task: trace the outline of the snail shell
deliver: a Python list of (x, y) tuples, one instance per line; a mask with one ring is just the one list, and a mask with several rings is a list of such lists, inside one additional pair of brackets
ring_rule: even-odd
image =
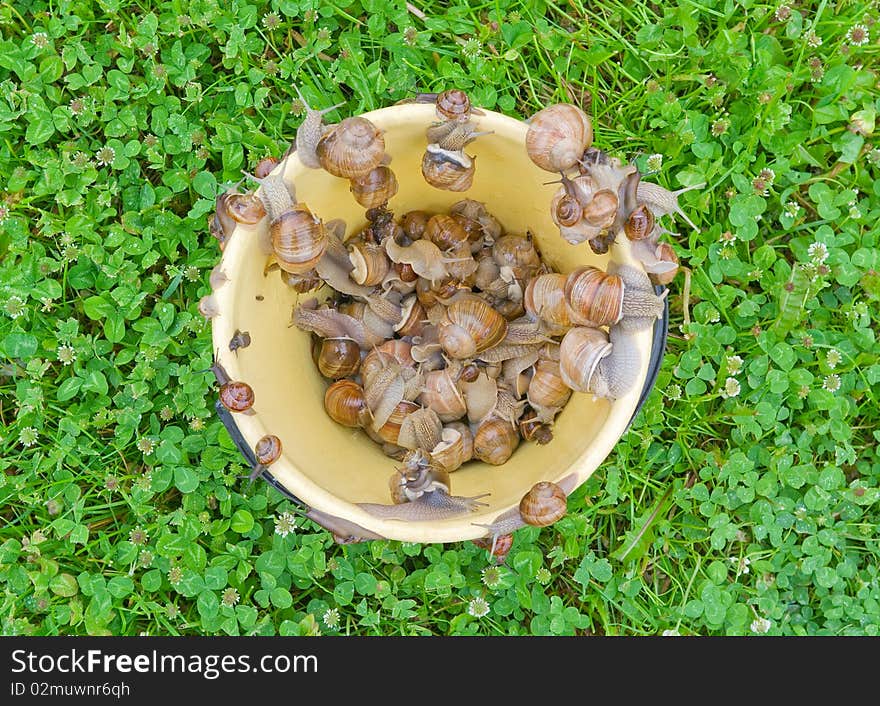
[(537, 414), (534, 410), (529, 410), (523, 414), (518, 423), (518, 427), (523, 439), (542, 445), (549, 443), (552, 439), (553, 435), (550, 425), (540, 420)]
[(518, 430), (507, 421), (496, 418), (488, 418), (479, 425), (474, 434), (474, 457), (492, 465), (500, 465), (506, 462), (519, 445), (520, 437)]
[(588, 224), (595, 227), (602, 228), (609, 226), (613, 223), (618, 210), (619, 202), (618, 196), (612, 191), (608, 189), (604, 189), (596, 192), (589, 204), (583, 207), (583, 219)]
[(570, 309), (565, 296), (566, 275), (558, 273), (546, 273), (533, 278), (529, 282), (525, 290), (523, 303), (526, 312), (534, 319), (539, 319), (547, 325), (548, 331), (554, 335), (562, 334), (572, 326), (572, 319)]
[(377, 207), (387, 202), (398, 193), (398, 183), (394, 173), (388, 166), (380, 165), (373, 169), (364, 176), (350, 180), (350, 190), (358, 204), (368, 209)]
[(627, 237), (631, 240), (642, 240), (649, 237), (654, 230), (655, 220), (653, 214), (647, 206), (643, 204), (634, 209), (629, 215), (624, 224), (624, 231)]
[(343, 105), (342, 103), (320, 110), (314, 110), (308, 104), (297, 85), (296, 90), (299, 98), (305, 108), (306, 116), (296, 132), (295, 143), (296, 153), (303, 165), (313, 169), (321, 169), (321, 164), (316, 154), (316, 149), (319, 139), (333, 127), (323, 124), (323, 115)]
[(567, 498), (565, 493), (559, 485), (546, 481), (541, 481), (534, 485), (522, 498), (519, 505), (519, 510), (523, 520), (530, 525), (540, 527), (549, 526), (563, 517), (567, 510)]
[(467, 406), (458, 385), (449, 368), (430, 371), (424, 376), (424, 387), (419, 398), (420, 403), (436, 412), (441, 421), (448, 422), (458, 419), (465, 415), (467, 411)]
[(427, 183), (435, 188), (457, 192), (464, 191), (471, 188), (475, 172), (475, 159), (470, 157), (463, 152), (446, 150), (433, 143), (428, 145), (423, 157), (421, 166), (422, 174)]
[(431, 451), (430, 457), (433, 464), (448, 472), (452, 472), (456, 470), (473, 457), (473, 434), (468, 426), (460, 423), (454, 426), (450, 425), (442, 429), (441, 440)]
[(344, 379), (333, 383), (326, 390), (324, 400), (325, 410), (334, 421), (348, 427), (364, 427), (368, 426), (372, 418), (371, 414), (367, 405), (363, 388), (354, 381)]
[(389, 270), (391, 264), (383, 248), (379, 245), (371, 243), (355, 243), (349, 249), (349, 258), (353, 267), (350, 277), (358, 284), (370, 287), (382, 283)]
[(443, 120), (461, 120), (466, 119), (470, 116), (472, 108), (469, 96), (463, 91), (459, 89), (452, 89), (441, 92), (437, 97), (435, 104), (437, 115)]
[(330, 379), (334, 380), (352, 376), (357, 372), (361, 362), (360, 353), (360, 348), (356, 341), (349, 338), (327, 338), (322, 343), (318, 359), (318, 367), (322, 375)]
[(381, 439), (386, 442), (393, 444), (398, 444), (398, 438), (402, 424), (406, 416), (420, 409), (418, 405), (408, 400), (403, 400), (396, 405), (388, 417), (385, 423), (376, 431)]
[(576, 165), (586, 149), (592, 144), (593, 134), (591, 120), (581, 109), (569, 104), (555, 104), (540, 110), (530, 118), (528, 131), (526, 137), (526, 149), (531, 160), (542, 169), (553, 172), (566, 172)]
[(312, 269), (324, 253), (327, 245), (327, 236), (322, 222), (312, 214), (304, 204), (297, 204), (293, 208), (283, 211), (277, 219), (271, 222), (269, 230), (271, 235), (272, 247), (279, 265), (284, 271), (296, 274), (302, 274)]
[(260, 179), (264, 178), (269, 175), (279, 162), (278, 158), (271, 156), (266, 156), (258, 161), (254, 168), (254, 176)]
[(263, 466), (267, 466), (272, 464), (280, 457), (282, 450), (282, 444), (280, 438), (274, 435), (264, 435), (257, 443), (254, 448), (255, 457), (258, 463)]
[(439, 341), (444, 351), (452, 357), (461, 359), (468, 358), (501, 342), (507, 333), (508, 324), (505, 318), (483, 300), (475, 296), (467, 296), (451, 303), (438, 327)]
[(589, 327), (576, 327), (568, 331), (563, 338), (560, 347), (560, 374), (564, 383), (573, 390), (581, 392), (593, 392), (593, 378), (597, 367), (600, 361), (611, 353), (612, 346), (606, 333), (600, 329)]
[(233, 412), (249, 412), (253, 406), (255, 398), (253, 389), (247, 383), (239, 381), (229, 381), (220, 386), (219, 395), (220, 401), (225, 408)]
[(468, 233), (453, 217), (445, 214), (438, 214), (431, 217), (426, 223), (422, 237), (434, 243), (439, 249), (444, 251), (456, 248), (461, 244), (468, 241)]
[(564, 294), (574, 322), (581, 325), (594, 326), (612, 325), (618, 322), (623, 315), (625, 294), (625, 284), (620, 276), (607, 273), (596, 267), (586, 266), (578, 268), (569, 274), (564, 284)]
[(679, 259), (672, 245), (666, 242), (658, 243), (655, 253), (658, 262), (664, 267), (663, 271), (658, 272), (655, 270), (649, 273), (649, 277), (654, 284), (665, 285), (669, 284), (675, 277), (679, 269)]
[(402, 307), (402, 317), (400, 323), (393, 328), (398, 335), (411, 337), (421, 335), (427, 320), (427, 315), (424, 308), (414, 293), (404, 300)]
[(219, 196), (217, 201), (218, 207), (224, 210), (228, 217), (238, 223), (252, 225), (260, 221), (267, 213), (261, 200), (253, 193), (240, 194), (227, 191)]
[(579, 222), (583, 215), (583, 209), (576, 199), (563, 191), (556, 194), (551, 202), (551, 213), (552, 219), (557, 226), (573, 226)]
[(404, 214), (400, 224), (407, 236), (414, 240), (420, 239), (423, 235), (428, 223), (432, 216), (424, 210), (412, 210)]
[(489, 550), (490, 554), (498, 564), (503, 563), (509, 553), (513, 543), (513, 534), (505, 534), (491, 538), (493, 539), (480, 538), (472, 540), (475, 545), (483, 549)]
[(243, 332), (237, 329), (229, 342), (228, 347), (231, 352), (237, 352), (238, 349), (248, 347), (251, 343), (251, 337), (248, 331)]
[(215, 296), (211, 295), (205, 295), (200, 300), (198, 306), (198, 311), (204, 318), (209, 319), (214, 318), (220, 314), (219, 305)]
[(365, 176), (374, 169), (379, 166), (385, 155), (385, 145), (382, 133), (375, 125), (366, 118), (357, 116), (346, 118), (321, 137), (316, 148), (316, 153), (322, 167), (331, 174), (341, 178), (352, 179)]
[(492, 248), (493, 258), (500, 268), (507, 267), (511, 269), (513, 276), (517, 279), (525, 281), (534, 275), (541, 266), (541, 259), (530, 237), (517, 234), (507, 234), (496, 240)]
[(572, 390), (565, 383), (561, 376), (559, 363), (548, 360), (539, 360), (535, 367), (535, 371), (529, 383), (527, 395), (529, 402), (533, 405), (548, 407), (561, 407), (569, 400)]

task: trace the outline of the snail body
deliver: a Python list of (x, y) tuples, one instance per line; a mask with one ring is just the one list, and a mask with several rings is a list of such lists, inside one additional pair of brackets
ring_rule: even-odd
[(306, 112), (306, 117), (297, 130), (295, 139), (296, 153), (302, 163), (307, 167), (314, 169), (322, 168), (316, 153), (316, 148), (320, 138), (332, 127), (323, 124), (323, 116), (344, 104), (342, 103), (320, 110), (314, 110), (308, 104), (300, 91), (299, 87), (295, 88)]
[(680, 208), (678, 201), (680, 195), (689, 191), (705, 187), (705, 183), (682, 188), (675, 191), (671, 191), (650, 182), (640, 182), (638, 185), (637, 198), (649, 208), (654, 215), (659, 216), (671, 214), (678, 214), (694, 230), (699, 231), (699, 229)]
[(254, 448), (254, 455), (257, 462), (248, 478), (252, 481), (262, 474), (263, 471), (280, 457), (282, 450), (282, 443), (279, 437), (272, 435), (264, 435), (257, 443)]

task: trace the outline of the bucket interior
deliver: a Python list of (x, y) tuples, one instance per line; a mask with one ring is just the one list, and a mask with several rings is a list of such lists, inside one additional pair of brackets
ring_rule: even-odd
[[(212, 320), (214, 350), (231, 378), (249, 383), (255, 392), (254, 415), (233, 414), (239, 430), (251, 449), (265, 433), (280, 437), (284, 454), (269, 468), (273, 476), (292, 493), (319, 511), (342, 517), (390, 539), (427, 542), (452, 542), (484, 536), (484, 525), (516, 505), (533, 484), (542, 480), (557, 481), (574, 472), (582, 484), (606, 457), (628, 425), (644, 382), (651, 348), (651, 331), (640, 332), (641, 367), (636, 383), (626, 396), (612, 402), (576, 392), (555, 420), (552, 441), (544, 446), (522, 441), (508, 462), (498, 467), (473, 460), (451, 475), (452, 494), (470, 496), (490, 493), (479, 511), (439, 521), (408, 522), (375, 518), (354, 504), (361, 502), (390, 504), (388, 481), (400, 463), (386, 456), (365, 432), (335, 424), (324, 412), (323, 399), (328, 384), (312, 361), (309, 334), (289, 325), (296, 302), (316, 294), (299, 295), (282, 282), (277, 271), (263, 275), (266, 259), (258, 245), (260, 231), (268, 227), (265, 218), (255, 226), (239, 225), (225, 247), (221, 266), (229, 281), (214, 293), (221, 313)], [(433, 105), (405, 104), (364, 114), (382, 130), (400, 190), (387, 206), (398, 218), (408, 210), (444, 211), (464, 197), (483, 202), (508, 233), (531, 233), (544, 260), (563, 274), (588, 263), (606, 269), (609, 259), (639, 265), (630, 256), (628, 242), (616, 242), (607, 256), (596, 256), (586, 242), (573, 247), (561, 238), (549, 215), (549, 204), (558, 184), (546, 185), (556, 177), (536, 167), (527, 156), (524, 144), (526, 124), (490, 111), (474, 118), (480, 130), (494, 130), (465, 148), (477, 160), (473, 188), (461, 193), (438, 190), (425, 183), (419, 167), (426, 144), (425, 129), (435, 118)], [(281, 165), (286, 182), (295, 184), (297, 197), (325, 222), (340, 217), (347, 223), (346, 237), (351, 237), (367, 223), (362, 209), (350, 194), (348, 182), (320, 170), (306, 169), (295, 155)], [(251, 344), (232, 353), (227, 346), (237, 329), (250, 333)]]

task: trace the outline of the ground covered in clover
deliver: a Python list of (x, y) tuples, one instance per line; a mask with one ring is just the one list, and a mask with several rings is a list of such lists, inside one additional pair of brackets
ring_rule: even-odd
[[(34, 0), (0, 6), (0, 555), (0, 624), (3, 634), (875, 634), (880, 626), (878, 399), (880, 150), (875, 146), (879, 28), (875, 3), (677, 3), (495, 2), (198, 2), (183, 16), (178, 2), (50, 3)], [(705, 181), (708, 187), (681, 197), (700, 232), (666, 218), (684, 269), (670, 286), (671, 335), (658, 382), (639, 418), (597, 473), (569, 498), (569, 515), (549, 529), (521, 529), (503, 566), (473, 544), (419, 545), (385, 541), (341, 547), (267, 485), (242, 483), (247, 468), (212, 410), (210, 330), (196, 310), (219, 252), (206, 224), (216, 194), (267, 155), (283, 154), (303, 116), (294, 83), (316, 109), (344, 102), (330, 120), (384, 106), (417, 92), (462, 87), (479, 105), (522, 118), (553, 102), (576, 102), (595, 118), (596, 145), (652, 174), (648, 178), (672, 189)]]

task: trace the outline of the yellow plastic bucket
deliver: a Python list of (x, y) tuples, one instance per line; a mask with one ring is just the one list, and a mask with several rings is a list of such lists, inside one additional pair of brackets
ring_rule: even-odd
[[(357, 503), (391, 503), (388, 482), (397, 465), (362, 431), (335, 424), (324, 412), (323, 401), (327, 384), (312, 361), (310, 335), (290, 325), (292, 311), (300, 296), (283, 283), (276, 272), (264, 277), (266, 258), (259, 246), (260, 232), (269, 226), (265, 218), (253, 227), (239, 224), (227, 242), (220, 265), (228, 280), (213, 293), (220, 313), (212, 319), (213, 344), (219, 362), (232, 379), (248, 382), (255, 394), (254, 415), (230, 414), (218, 406), (234, 438), (252, 463), (254, 445), (267, 433), (280, 437), (284, 449), (280, 458), (269, 467), (270, 481), (312, 510), (312, 516), (346, 541), (376, 537), (415, 542), (455, 542), (488, 536), (484, 526), (518, 505), (523, 495), (538, 481), (565, 481), (572, 488), (584, 483), (604, 461), (626, 429), (653, 382), (666, 342), (665, 316), (654, 329), (637, 334), (642, 363), (637, 382), (626, 396), (612, 402), (576, 392), (556, 419), (550, 444), (521, 443), (507, 463), (497, 467), (473, 460), (453, 474), (451, 493), (465, 497), (488, 493), (480, 510), (440, 521), (406, 521), (377, 518), (358, 507)], [(399, 191), (387, 206), (397, 217), (414, 208), (437, 212), (464, 198), (481, 200), (509, 233), (531, 232), (543, 259), (563, 274), (587, 263), (606, 269), (610, 260), (642, 267), (631, 255), (627, 238), (619, 238), (604, 257), (594, 254), (586, 243), (574, 247), (562, 239), (549, 214), (549, 203), (558, 186), (545, 184), (555, 178), (532, 163), (525, 150), (526, 123), (488, 110), (474, 119), (481, 131), (494, 131), (470, 144), (466, 151), (477, 159), (473, 188), (461, 193), (438, 190), (425, 183), (419, 166), (426, 146), (425, 129), (436, 120), (433, 104), (399, 104), (363, 115), (384, 131), (386, 149), (399, 182)], [(347, 238), (366, 225), (364, 211), (350, 194), (348, 181), (304, 166), (294, 154), (277, 166), (286, 181), (295, 184), (297, 198), (325, 221), (344, 218)], [(232, 353), (228, 344), (238, 329), (250, 333), (251, 344)]]

